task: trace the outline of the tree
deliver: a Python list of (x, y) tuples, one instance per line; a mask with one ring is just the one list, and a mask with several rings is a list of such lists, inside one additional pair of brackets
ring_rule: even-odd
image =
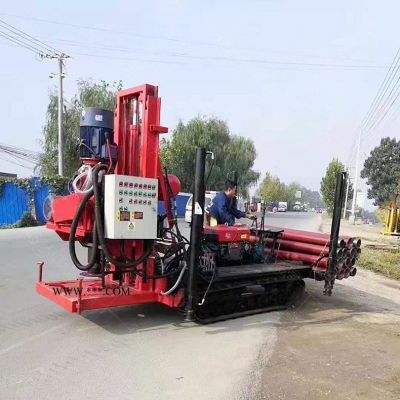
[(173, 132), (171, 140), (161, 139), (161, 157), (163, 164), (167, 169), (169, 173), (177, 175), (181, 182), (183, 191), (192, 192), (195, 167), (195, 155), (197, 147), (203, 147), (214, 153), (214, 161), (210, 161), (206, 173), (208, 177), (207, 190), (222, 190), (227, 179), (233, 179), (234, 173), (238, 172), (240, 192), (245, 196), (249, 187), (257, 182), (259, 174), (252, 169), (256, 156), (254, 143), (249, 139), (239, 136), (231, 135), (227, 123), (215, 117), (207, 118), (198, 117), (191, 120), (185, 125), (181, 120)]
[(259, 191), (259, 196), (267, 203), (283, 201), (288, 201), (287, 197), (288, 193), (287, 189), (284, 183), (281, 182), (278, 177), (273, 176), (267, 172), (265, 177), (260, 186)]
[[(275, 202), (284, 201), (288, 202), (288, 208), (292, 209), (296, 201), (298, 201), (313, 208), (319, 208), (323, 206), (322, 198), (319, 192), (308, 189), (297, 182), (293, 182), (288, 185), (286, 185), (277, 177), (272, 176), (271, 174), (267, 173), (258, 190), (258, 195), (268, 203)], [(296, 198), (296, 192), (301, 191), (301, 198)]]
[[(81, 111), (85, 107), (96, 107), (110, 110), (114, 110), (116, 99), (116, 92), (120, 90), (122, 86), (122, 82), (115, 82), (111, 85), (103, 81), (96, 83), (80, 80), (78, 83), (78, 93), (69, 101), (65, 102), (63, 127), (64, 139), (64, 166), (65, 176), (72, 177), (73, 173), (79, 168), (80, 164), (78, 147), (79, 145), (79, 123)], [(41, 176), (53, 176), (58, 174), (58, 96), (51, 92), (47, 110), (46, 123), (43, 129), (42, 152), (39, 164)]]
[[(337, 175), (338, 173), (346, 171), (346, 169), (342, 162), (337, 159), (333, 159), (328, 166), (326, 172), (325, 177), (322, 178), (321, 185), (321, 189), (320, 189), (323, 199), (323, 201), (326, 207), (331, 210), (333, 209), (334, 203), (336, 184)], [(349, 191), (349, 199), (353, 198), (352, 197), (352, 189), (350, 186)]]
[(374, 205), (383, 206), (387, 203), (395, 198), (400, 192), (400, 141), (387, 137), (382, 139), (380, 145), (373, 149), (368, 157), (365, 161), (363, 170), (361, 172), (361, 177), (367, 179), (367, 184), (369, 185), (368, 194), (368, 199), (374, 199)]

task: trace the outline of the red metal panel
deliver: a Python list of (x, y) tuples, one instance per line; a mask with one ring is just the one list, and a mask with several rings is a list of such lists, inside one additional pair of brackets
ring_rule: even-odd
[(159, 302), (170, 307), (178, 307), (182, 305), (183, 299), (183, 290), (178, 291), (177, 296), (164, 296), (154, 290), (138, 290), (134, 285), (125, 285), (119, 286), (118, 283), (107, 283), (105, 290), (101, 285), (101, 279), (94, 279), (86, 280), (82, 279), (80, 280), (62, 281), (49, 283), (43, 282), (37, 282), (36, 287), (37, 292), (47, 298), (56, 303), (68, 311), (73, 313), (105, 308), (128, 306)]

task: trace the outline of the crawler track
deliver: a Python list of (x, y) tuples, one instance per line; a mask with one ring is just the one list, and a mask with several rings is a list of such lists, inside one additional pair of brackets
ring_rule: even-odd
[(206, 324), (272, 311), (280, 310), (288, 308), (304, 289), (304, 281), (298, 276), (294, 274), (286, 275), (247, 281), (242, 280), (226, 282), (215, 282), (206, 298), (203, 305), (199, 305), (205, 290), (199, 291), (197, 304), (195, 308), (195, 315), (196, 319), (199, 323)]

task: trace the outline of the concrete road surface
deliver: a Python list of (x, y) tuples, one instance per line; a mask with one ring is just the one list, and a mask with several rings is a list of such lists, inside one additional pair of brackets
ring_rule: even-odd
[[(399, 370), (398, 344), (400, 337), (393, 336), (399, 321), (399, 304), (398, 285), (388, 280), (376, 280), (374, 275), (363, 274), (344, 284), (338, 284), (332, 298), (323, 298), (321, 283), (308, 282), (307, 293), (299, 310), (263, 314), (204, 326), (183, 323), (180, 313), (159, 305), (151, 305), (86, 313), (82, 316), (68, 314), (57, 306), (36, 294), (34, 288), (37, 277), (36, 261), (46, 261), (45, 280), (52, 280), (78, 277), (77, 271), (69, 260), (66, 242), (61, 242), (55, 234), (40, 227), (0, 231), (0, 303), (2, 307), (0, 321), (0, 399), (11, 399), (142, 399), (292, 399), (325, 398), (318, 395), (336, 399), (353, 398), (354, 390), (378, 397), (387, 398), (383, 384), (374, 384), (376, 375), (392, 390)], [(268, 215), (268, 224), (318, 230), (320, 217), (313, 214), (288, 214)], [(349, 383), (342, 389), (346, 395), (347, 387), (352, 397), (345, 397), (333, 390), (343, 379)], [(337, 352), (344, 358), (334, 359)]]

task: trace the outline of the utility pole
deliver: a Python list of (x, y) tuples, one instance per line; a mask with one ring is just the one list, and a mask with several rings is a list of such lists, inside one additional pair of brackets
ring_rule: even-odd
[(54, 73), (50, 74), (50, 78), (55, 78), (53, 77), (58, 76), (59, 81), (58, 90), (58, 174), (63, 177), (64, 173), (64, 159), (63, 155), (64, 149), (63, 121), (63, 80), (65, 76), (64, 69), (64, 60), (71, 57), (63, 53), (58, 55), (47, 57), (58, 61), (58, 73)]
[(63, 58), (62, 56), (58, 58), (59, 70), (59, 79), (58, 102), (58, 174), (61, 176), (65, 175), (64, 174), (63, 151), (63, 77), (64, 79), (63, 72)]
[(356, 201), (358, 186), (359, 165), (360, 161), (361, 143), (361, 136), (362, 132), (360, 127), (358, 138), (357, 150), (356, 157), (355, 173), (354, 180), (353, 197), (352, 201), (351, 216), (353, 224), (355, 224), (355, 213)]

